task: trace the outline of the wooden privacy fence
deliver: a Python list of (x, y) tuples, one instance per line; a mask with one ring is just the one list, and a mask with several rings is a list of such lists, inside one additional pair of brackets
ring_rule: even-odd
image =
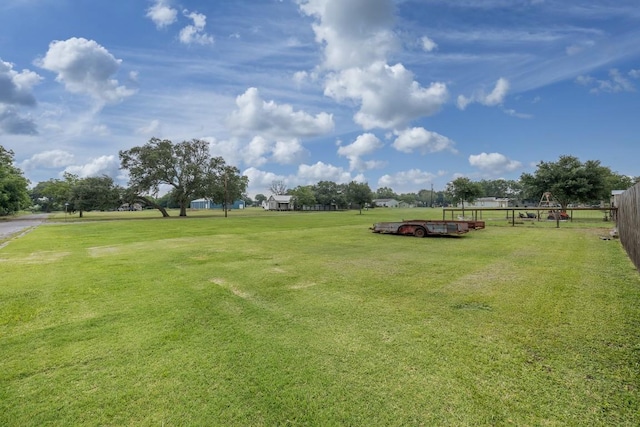
[(618, 197), (617, 224), (619, 238), (630, 258), (638, 270), (640, 270), (640, 182), (626, 191)]

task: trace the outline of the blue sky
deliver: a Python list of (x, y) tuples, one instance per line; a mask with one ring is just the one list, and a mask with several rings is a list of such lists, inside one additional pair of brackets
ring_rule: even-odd
[(480, 179), (518, 179), (523, 172), (532, 172), (539, 161), (555, 161), (562, 155), (573, 155), (583, 161), (598, 160), (618, 173), (640, 176), (640, 8), (635, 0), (257, 0), (1, 0), (0, 5), (0, 145), (14, 151), (16, 163), (33, 183), (59, 177), (66, 171), (83, 177), (108, 174), (124, 185), (128, 178), (119, 168), (118, 151), (145, 144), (152, 137), (181, 141), (196, 138), (210, 141), (212, 154), (222, 156), (250, 178), (249, 194), (266, 193), (273, 180), (283, 180), (289, 188), (328, 180), (343, 183), (353, 180), (368, 182), (371, 188), (390, 187), (400, 194), (432, 187), (439, 191), (458, 176)]

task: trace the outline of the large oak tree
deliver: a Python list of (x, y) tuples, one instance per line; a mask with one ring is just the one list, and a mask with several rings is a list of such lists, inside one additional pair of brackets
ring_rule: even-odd
[(612, 174), (609, 169), (600, 165), (599, 161), (590, 160), (582, 163), (575, 156), (560, 156), (557, 162), (547, 162), (541, 161), (537, 166), (537, 170), (532, 174), (522, 174), (521, 181), (526, 195), (531, 199), (540, 200), (544, 192), (550, 192), (554, 200), (560, 204), (564, 211), (570, 203), (588, 203), (609, 198), (606, 178)]
[(157, 193), (161, 185), (166, 185), (172, 188), (172, 195), (178, 203), (180, 208), (180, 216), (186, 216), (186, 209), (191, 200), (203, 195), (211, 174), (222, 160), (221, 158), (212, 158), (209, 152), (209, 145), (206, 141), (195, 139), (174, 144), (171, 140), (162, 140), (158, 138), (152, 138), (145, 145), (119, 152), (121, 167), (129, 172), (129, 184), (130, 196), (135, 195), (136, 200), (148, 205), (154, 206), (162, 212), (163, 216), (169, 216), (165, 210), (153, 202), (147, 195)]

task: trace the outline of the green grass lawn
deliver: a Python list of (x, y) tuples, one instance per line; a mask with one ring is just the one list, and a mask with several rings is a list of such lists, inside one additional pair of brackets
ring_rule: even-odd
[(375, 221), (441, 217), (442, 212), (430, 209), (377, 209), (363, 212), (279, 213), (248, 209), (223, 218), (221, 213), (190, 212), (191, 217), (162, 219), (153, 212), (87, 213), (85, 220), (59, 217), (0, 248), (0, 426), (84, 425), (222, 425), (404, 426), (413, 425), (541, 425), (640, 426), (640, 278), (618, 241), (600, 239), (613, 225), (605, 223), (556, 225), (543, 222), (512, 227), (503, 219), (488, 220), (487, 228), (456, 238), (423, 238), (372, 234), (368, 228)]

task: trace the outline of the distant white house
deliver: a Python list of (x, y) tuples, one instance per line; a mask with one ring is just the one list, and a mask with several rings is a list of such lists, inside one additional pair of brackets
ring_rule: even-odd
[(266, 210), (271, 210), (284, 211), (293, 210), (294, 206), (291, 195), (271, 195), (263, 204), (263, 208)]
[(481, 197), (483, 198), (479, 198), (472, 202), (465, 202), (464, 206), (470, 208), (505, 208), (509, 207), (509, 199), (507, 198), (485, 197)]
[(373, 199), (372, 201), (374, 206), (379, 207), (398, 207), (400, 202), (396, 200), (391, 198), (383, 198), (381, 199)]

